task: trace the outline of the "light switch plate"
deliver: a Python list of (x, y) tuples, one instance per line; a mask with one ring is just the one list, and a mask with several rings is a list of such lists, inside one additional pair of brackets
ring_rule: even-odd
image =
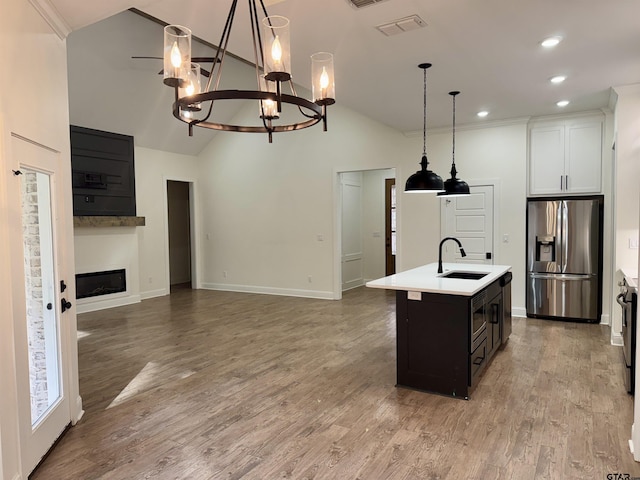
[(415, 291), (408, 291), (408, 299), (411, 300), (415, 300), (420, 301), (421, 299), (421, 292)]

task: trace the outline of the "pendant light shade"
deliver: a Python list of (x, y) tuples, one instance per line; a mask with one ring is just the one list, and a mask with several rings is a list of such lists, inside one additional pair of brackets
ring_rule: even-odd
[(448, 94), (452, 96), (453, 102), (453, 118), (452, 125), (453, 123), (452, 134), (452, 158), (451, 177), (444, 182), (444, 187), (445, 191), (438, 193), (438, 196), (463, 196), (470, 195), (470, 190), (468, 184), (462, 180), (457, 178), (457, 171), (455, 165), (455, 102), (456, 96), (461, 92), (457, 91), (452, 91)]
[(424, 81), (423, 96), (423, 155), (420, 163), (421, 169), (407, 179), (405, 186), (405, 192), (409, 193), (416, 192), (421, 192), (436, 193), (444, 191), (444, 185), (441, 177), (434, 172), (428, 169), (428, 163), (426, 149), (426, 103), (427, 93), (426, 70), (432, 65), (429, 63), (423, 63), (417, 66), (423, 70)]

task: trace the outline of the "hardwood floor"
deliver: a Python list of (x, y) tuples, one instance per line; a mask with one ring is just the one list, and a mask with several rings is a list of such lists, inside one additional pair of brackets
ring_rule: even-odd
[(621, 348), (609, 346), (607, 326), (514, 318), (512, 338), (489, 366), (469, 402), (395, 387), (395, 294), (380, 290), (360, 288), (345, 293), (343, 301), (333, 301), (180, 289), (170, 295), (134, 305), (79, 315), (80, 386), (86, 412), (83, 420), (67, 432), (31, 479), (342, 479), (606, 479), (609, 472), (640, 476), (640, 465), (634, 462), (628, 446), (633, 403), (622, 387)]

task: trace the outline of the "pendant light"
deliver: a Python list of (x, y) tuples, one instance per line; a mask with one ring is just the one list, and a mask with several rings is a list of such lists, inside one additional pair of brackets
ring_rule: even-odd
[(424, 78), (423, 117), (423, 154), (420, 164), (422, 168), (407, 179), (405, 187), (405, 192), (419, 192), (436, 193), (444, 191), (444, 187), (442, 178), (432, 171), (427, 169), (428, 163), (426, 149), (426, 103), (427, 95), (426, 70), (433, 65), (429, 63), (423, 63), (417, 66), (423, 70), (424, 74)]
[(462, 180), (456, 178), (457, 172), (455, 165), (455, 108), (456, 96), (461, 92), (457, 91), (452, 91), (448, 94), (452, 96), (453, 102), (453, 118), (452, 125), (453, 123), (452, 134), (452, 158), (451, 177), (444, 182), (445, 191), (438, 193), (438, 196), (447, 196), (449, 197), (470, 195), (470, 190), (468, 184)]

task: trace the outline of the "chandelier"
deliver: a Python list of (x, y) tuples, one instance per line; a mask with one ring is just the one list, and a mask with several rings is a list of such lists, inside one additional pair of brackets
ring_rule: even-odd
[[(164, 84), (175, 89), (175, 99), (172, 110), (174, 117), (188, 124), (189, 136), (193, 135), (193, 126), (217, 130), (250, 133), (267, 133), (271, 144), (273, 133), (300, 130), (322, 122), (325, 132), (327, 128), (327, 106), (335, 103), (335, 92), (333, 54), (321, 52), (311, 55), (312, 101), (297, 95), (291, 76), (291, 59), (289, 21), (286, 17), (268, 15), (263, 0), (248, 0), (256, 80), (256, 90), (240, 90), (220, 89), (220, 82), (238, 0), (233, 0), (226, 21), (206, 85), (201, 80), (201, 66), (191, 61), (191, 30), (179, 25), (167, 25), (164, 30)], [(252, 124), (235, 125), (216, 120), (215, 104), (223, 100), (242, 101), (250, 100), (256, 103), (256, 122)], [(285, 116), (282, 107), (287, 107)], [(283, 93), (284, 88), (291, 93)]]

